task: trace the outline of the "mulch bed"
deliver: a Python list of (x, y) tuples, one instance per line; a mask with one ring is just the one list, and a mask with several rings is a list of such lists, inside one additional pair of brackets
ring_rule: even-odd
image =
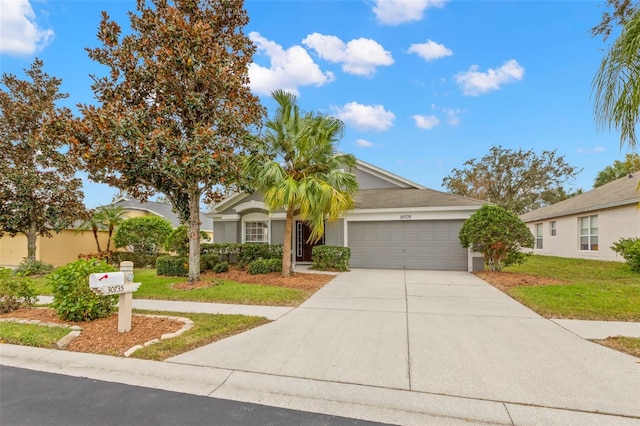
[(476, 271), (472, 273), (497, 288), (503, 291), (516, 287), (523, 286), (533, 286), (550, 285), (567, 284), (567, 281), (525, 274), (509, 272)]
[(72, 341), (66, 350), (78, 352), (95, 353), (122, 356), (128, 350), (137, 345), (141, 345), (153, 339), (160, 338), (163, 334), (176, 332), (183, 327), (183, 322), (165, 318), (155, 318), (133, 315), (131, 331), (124, 333), (118, 333), (118, 314), (113, 314), (109, 317), (87, 322), (72, 322), (60, 320), (53, 308), (27, 308), (0, 315), (0, 318), (11, 318), (35, 320), (50, 323), (65, 324), (71, 326), (75, 325), (82, 328), (81, 335)]

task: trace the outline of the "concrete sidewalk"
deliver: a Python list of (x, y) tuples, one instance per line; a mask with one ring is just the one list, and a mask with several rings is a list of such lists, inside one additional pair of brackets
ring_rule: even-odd
[(459, 272), (356, 270), (341, 274), (302, 305), (269, 324), (161, 362), (155, 362), (5, 345), (0, 345), (0, 363), (13, 366), (283, 407), (399, 424), (514, 424), (519, 425), (580, 424), (640, 425), (640, 360), (582, 339), (562, 325), (544, 319), (473, 275)]

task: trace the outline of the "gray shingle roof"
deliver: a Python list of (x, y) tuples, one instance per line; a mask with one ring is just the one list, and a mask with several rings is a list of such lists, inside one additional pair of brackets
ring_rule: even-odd
[(631, 204), (640, 202), (640, 194), (637, 190), (640, 180), (640, 173), (636, 172), (632, 177), (624, 177), (584, 193), (554, 204), (537, 209), (520, 216), (523, 221), (528, 222), (598, 210)]
[(361, 190), (356, 193), (355, 197), (356, 209), (365, 209), (400, 208), (425, 207), (443, 207), (480, 206), (486, 202), (482, 201), (429, 189), (420, 189), (402, 188), (400, 189), (377, 189)]
[[(143, 203), (136, 199), (130, 199), (122, 198), (111, 204), (115, 206), (120, 206), (126, 209), (132, 209), (150, 212), (164, 218), (169, 221), (174, 228), (180, 226), (180, 221), (177, 215), (173, 211), (172, 205), (158, 202), (150, 201)], [(212, 232), (212, 222), (201, 210), (200, 214), (201, 228), (204, 231)]]

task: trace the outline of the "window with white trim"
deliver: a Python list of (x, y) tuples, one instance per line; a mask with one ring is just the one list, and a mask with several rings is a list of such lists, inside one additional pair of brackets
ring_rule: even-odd
[(556, 236), (557, 234), (556, 221), (551, 221), (549, 222), (550, 232), (550, 236)]
[(542, 249), (543, 247), (543, 225), (544, 224), (540, 223), (535, 225), (536, 231), (536, 249)]
[(242, 243), (259, 243), (266, 244), (270, 242), (269, 235), (270, 235), (269, 228), (269, 224), (268, 215), (261, 213), (251, 213), (244, 216), (242, 220)]
[(582, 251), (598, 251), (598, 218), (597, 214), (592, 216), (582, 217), (579, 218), (579, 249)]

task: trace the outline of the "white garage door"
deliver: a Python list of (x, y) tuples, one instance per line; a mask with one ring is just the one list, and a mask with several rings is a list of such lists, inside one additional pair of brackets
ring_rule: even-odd
[(355, 268), (410, 269), (445, 270), (467, 270), (467, 250), (461, 246), (457, 234), (465, 221), (459, 220), (436, 220), (432, 221), (408, 221), (348, 222), (348, 245), (351, 249), (351, 256), (350, 267)]

